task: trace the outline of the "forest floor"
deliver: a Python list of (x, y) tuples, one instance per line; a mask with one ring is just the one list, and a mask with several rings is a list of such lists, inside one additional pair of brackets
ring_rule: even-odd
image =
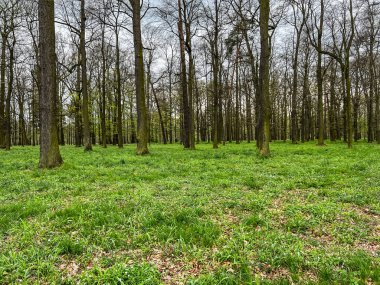
[(180, 145), (151, 145), (151, 155), (139, 157), (134, 154), (135, 146), (129, 145), (121, 150), (111, 146), (106, 149), (95, 147), (93, 152), (85, 153), (82, 148), (67, 146), (60, 148), (65, 162), (61, 168), (47, 171), (37, 169), (39, 147), (14, 147), (10, 152), (0, 151), (0, 284), (24, 283), (31, 284), (208, 284), (380, 284), (380, 145), (359, 143), (351, 151), (342, 143), (327, 143), (328, 147), (318, 147), (313, 143), (294, 145), (279, 142), (271, 144), (272, 156), (265, 160), (257, 156), (254, 143), (229, 144), (214, 151), (209, 144), (197, 145), (197, 151), (184, 151)]

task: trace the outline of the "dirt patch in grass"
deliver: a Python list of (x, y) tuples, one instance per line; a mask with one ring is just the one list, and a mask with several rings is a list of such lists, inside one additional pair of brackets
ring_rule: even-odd
[(203, 271), (203, 267), (198, 261), (194, 260), (189, 262), (185, 262), (183, 258), (176, 258), (170, 254), (165, 253), (162, 249), (153, 249), (151, 253), (145, 258), (149, 263), (157, 268), (161, 274), (163, 280), (165, 284), (176, 285), (182, 284), (186, 284), (190, 278), (195, 278), (200, 275)]
[(368, 208), (353, 206), (352, 208), (362, 219), (367, 221), (368, 225), (372, 227), (371, 228), (369, 237), (364, 240), (357, 241), (355, 244), (355, 248), (361, 249), (367, 252), (373, 256), (380, 256), (380, 216), (372, 211)]
[(375, 225), (380, 226), (380, 215), (376, 213), (369, 208), (360, 207), (356, 206), (352, 206), (351, 209), (356, 212), (359, 216), (363, 217), (369, 220)]
[(77, 263), (76, 260), (66, 260), (62, 259), (62, 261), (58, 267), (60, 271), (65, 278), (72, 278), (80, 274), (82, 270), (80, 266), (81, 265)]
[(380, 245), (379, 243), (374, 241), (372, 242), (365, 242), (362, 241), (355, 243), (355, 248), (363, 250), (367, 252), (371, 255), (375, 257), (376, 257), (380, 256)]

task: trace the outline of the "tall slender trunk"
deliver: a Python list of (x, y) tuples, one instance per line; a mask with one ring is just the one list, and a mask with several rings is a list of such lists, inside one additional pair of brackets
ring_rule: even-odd
[(296, 43), (294, 52), (293, 71), (293, 82), (292, 95), (292, 99), (291, 124), (291, 139), (293, 144), (297, 144), (298, 138), (298, 123), (297, 104), (298, 82), (298, 74), (299, 50), (301, 38), (304, 22), (303, 22), (300, 28), (296, 28), (297, 33), (296, 34)]
[(370, 46), (369, 65), (369, 84), (370, 82), (369, 91), (369, 96), (367, 106), (367, 138), (369, 143), (373, 142), (374, 138), (374, 133), (373, 128), (374, 124), (373, 115), (374, 87), (374, 82), (373, 67), (374, 69), (372, 50), (373, 48), (374, 47)]
[(323, 84), (322, 65), (321, 67), (322, 60), (321, 55), (322, 54), (318, 53), (317, 66), (317, 79), (318, 99), (318, 105), (317, 109), (318, 117), (318, 145), (320, 146), (324, 146), (324, 116), (323, 95)]
[(341, 66), (341, 72), (342, 88), (343, 100), (342, 98), (343, 104), (343, 110), (342, 114), (343, 124), (343, 140), (346, 144), (347, 142), (347, 111), (346, 88), (346, 82), (345, 71), (343, 66)]
[[(5, 149), (10, 151), (11, 145), (11, 100), (13, 93), (14, 71), (14, 61), (15, 59), (14, 54), (14, 50), (16, 42), (15, 37), (9, 48), (9, 61), (8, 90), (5, 105), (4, 127), (5, 139), (4, 144), (5, 142)], [(12, 30), (14, 29), (13, 25), (14, 25), (12, 21)]]
[(308, 141), (309, 139), (310, 134), (309, 125), (309, 115), (308, 117), (309, 110), (309, 106), (308, 101), (310, 96), (309, 75), (309, 50), (308, 50), (305, 57), (304, 69), (303, 88), (302, 109), (302, 119), (301, 136), (302, 142)]
[(331, 70), (330, 79), (330, 109), (329, 113), (330, 133), (330, 140), (335, 142), (338, 136), (337, 131), (337, 127), (336, 116), (337, 118), (336, 109), (336, 94), (335, 90), (336, 74), (336, 70), (334, 66)]
[(144, 68), (143, 51), (143, 47), (141, 35), (141, 11), (140, 0), (130, 0), (132, 8), (133, 32), (134, 43), (135, 59), (135, 81), (136, 93), (137, 115), (137, 154), (140, 155), (148, 154), (148, 137), (149, 135), (148, 130), (147, 113), (145, 93), (145, 75)]
[(151, 87), (154, 98), (156, 104), (159, 117), (159, 119), (162, 135), (163, 143), (166, 144), (167, 144), (167, 139), (165, 126), (163, 118), (161, 109), (156, 92), (156, 89), (155, 91), (152, 81), (151, 83)]
[(219, 110), (218, 106), (219, 100), (219, 82), (218, 78), (219, 72), (219, 48), (218, 44), (219, 36), (219, 21), (218, 4), (218, 0), (214, 0), (215, 14), (216, 12), (215, 19), (214, 34), (211, 42), (211, 46), (213, 73), (213, 117), (212, 124), (213, 128), (212, 134), (213, 148), (216, 149), (218, 148), (218, 125), (219, 113), (218, 115)]
[(354, 141), (356, 142), (358, 141), (360, 137), (359, 130), (359, 109), (360, 105), (359, 94), (359, 76), (357, 76), (355, 82), (355, 95), (353, 99), (353, 129)]
[(317, 78), (318, 100), (318, 105), (317, 109), (318, 117), (318, 146), (324, 146), (324, 118), (323, 95), (323, 85), (322, 62), (322, 52), (321, 54), (322, 48), (323, 27), (324, 15), (324, 2), (325, 1), (321, 0), (321, 9), (319, 26), (318, 33), (318, 41), (317, 46), (318, 44), (317, 65)]
[(169, 74), (169, 140), (172, 145), (173, 141), (173, 118), (172, 114), (173, 106), (172, 89), (172, 72), (170, 69)]
[(56, 69), (55, 38), (54, 15), (54, 1), (48, 0), (39, 0), (38, 8), (40, 47), (40, 66), (41, 78), (43, 78), (40, 83), (40, 98), (39, 102), (40, 106), (40, 156), (39, 167), (44, 168), (50, 168), (58, 166), (63, 163), (59, 149), (57, 129), (57, 119), (56, 106), (57, 102)]
[(0, 73), (0, 148), (4, 148), (5, 146), (5, 135), (4, 131), (5, 117), (5, 83), (6, 77), (5, 79), (6, 65), (6, 51), (7, 39), (7, 35), (3, 30), (1, 34), (2, 38), (1, 56)]
[(188, 56), (189, 60), (188, 73), (189, 74), (188, 79), (188, 93), (189, 115), (189, 139), (190, 149), (195, 149), (195, 140), (194, 117), (194, 85), (195, 71), (195, 67), (192, 49), (191, 34), (191, 29), (190, 20), (186, 18), (186, 13), (185, 15), (185, 23), (186, 43)]
[(121, 84), (120, 63), (120, 57), (119, 36), (119, 32), (117, 27), (115, 32), (116, 42), (116, 77), (117, 85), (116, 83), (117, 101), (117, 122), (118, 142), (118, 146), (119, 148), (123, 148), (123, 129), (122, 118), (123, 114), (122, 109), (122, 103)]
[[(81, 83), (81, 71), (80, 67), (77, 68), (76, 81), (76, 97), (74, 98), (75, 114), (75, 146), (77, 147), (81, 147), (82, 145), (82, 125), (81, 104), (81, 93), (80, 89)], [(78, 59), (80, 62), (80, 53), (78, 53)]]
[(245, 85), (246, 101), (246, 115), (247, 133), (247, 142), (250, 143), (252, 139), (252, 122), (251, 105), (251, 100), (250, 98), (251, 94), (251, 89), (249, 85), (248, 87), (248, 82), (245, 82), (244, 87)]
[(101, 44), (102, 64), (102, 71), (101, 92), (100, 114), (101, 120), (101, 137), (102, 145), (105, 149), (107, 146), (107, 139), (106, 134), (107, 136), (106, 123), (106, 64), (105, 43), (105, 27), (103, 24), (102, 29), (102, 40)]
[(345, 77), (346, 89), (346, 108), (347, 132), (347, 136), (348, 136), (347, 140), (348, 148), (352, 148), (353, 139), (353, 135), (352, 114), (351, 93), (351, 82), (349, 66), (349, 56), (347, 56), (346, 59), (346, 65), (344, 73)]
[(85, 0), (81, 0), (81, 22), (80, 43), (81, 63), (82, 79), (82, 99), (83, 97), (82, 104), (83, 130), (83, 142), (85, 151), (92, 151), (92, 144), (90, 131), (89, 112), (89, 102), (88, 89), (87, 70), (87, 66), (86, 43), (86, 25), (85, 4)]
[[(375, 116), (376, 134), (377, 143), (380, 144), (380, 88), (378, 80), (377, 79), (375, 83), (376, 97), (376, 103)], [(376, 69), (375, 72), (375, 78), (378, 78), (376, 74)]]
[(269, 89), (270, 75), (269, 71), (270, 57), (270, 43), (268, 27), (269, 23), (269, 19), (270, 7), (269, 0), (260, 0), (260, 32), (261, 44), (260, 67), (260, 99), (261, 106), (260, 117), (259, 130), (261, 133), (261, 143), (259, 149), (261, 156), (269, 156), (270, 152), (269, 146), (270, 138), (270, 106)]
[(191, 125), (190, 120), (191, 120), (188, 93), (188, 87), (186, 66), (185, 47), (184, 33), (183, 28), (182, 11), (182, 7), (181, 0), (178, 0), (178, 31), (180, 43), (180, 53), (181, 75), (182, 98), (183, 120), (183, 131), (182, 135), (183, 139), (183, 144), (186, 149), (190, 148), (190, 129)]
[(235, 138), (236, 144), (240, 144), (240, 95), (240, 86), (239, 69), (240, 45), (238, 44), (236, 52), (236, 60), (235, 64), (236, 72), (236, 76), (235, 81), (236, 79), (235, 86)]

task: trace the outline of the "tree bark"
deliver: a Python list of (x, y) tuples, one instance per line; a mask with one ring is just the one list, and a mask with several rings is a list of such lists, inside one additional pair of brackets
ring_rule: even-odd
[(9, 69), (8, 88), (8, 92), (5, 104), (4, 130), (5, 135), (5, 139), (4, 141), (6, 150), (10, 150), (11, 146), (11, 98), (13, 93), (14, 71), (14, 59), (15, 61), (14, 55), (15, 39), (13, 39), (13, 42), (9, 48)]
[(50, 0), (39, 0), (39, 25), (40, 47), (40, 69), (41, 74), (40, 91), (40, 155), (39, 168), (49, 168), (56, 167), (62, 164), (63, 161), (59, 149), (57, 127), (57, 118), (56, 109), (57, 97), (56, 74), (55, 38), (54, 15), (54, 1)]
[(161, 109), (156, 92), (156, 91), (154, 87), (152, 82), (149, 84), (151, 84), (152, 94), (153, 92), (155, 102), (156, 104), (159, 117), (159, 120), (161, 128), (163, 143), (166, 144), (167, 144), (167, 138), (165, 126), (163, 118)]
[(118, 142), (118, 146), (119, 148), (123, 148), (123, 129), (122, 118), (123, 114), (122, 109), (122, 103), (121, 84), (120, 63), (120, 57), (119, 36), (119, 32), (117, 26), (116, 29), (115, 33), (116, 39), (116, 80), (117, 85), (116, 89), (117, 95), (117, 122)]
[(149, 153), (148, 148), (148, 136), (147, 113), (145, 93), (145, 80), (144, 78), (145, 74), (144, 70), (143, 51), (143, 46), (141, 36), (141, 11), (140, 0), (129, 0), (132, 7), (133, 33), (134, 42), (135, 60), (135, 81), (136, 93), (137, 115), (137, 151), (136, 151), (138, 155), (144, 155)]
[(83, 142), (85, 151), (92, 151), (92, 145), (90, 132), (89, 111), (88, 85), (87, 74), (87, 66), (86, 43), (86, 25), (85, 4), (85, 0), (81, 0), (81, 21), (80, 44), (81, 62), (82, 80), (82, 106), (83, 128)]
[(235, 138), (236, 144), (240, 144), (240, 82), (239, 71), (239, 67), (240, 61), (239, 63), (240, 51), (240, 44), (238, 44), (236, 51), (236, 63), (235, 61), (236, 76), (235, 81), (236, 79), (235, 86)]
[[(6, 58), (6, 53), (7, 37), (7, 33), (4, 31), (1, 32), (2, 40), (1, 54), (0, 75), (0, 148), (4, 148), (5, 146), (5, 135), (4, 131), (5, 117), (5, 86)], [(3, 23), (4, 25), (5, 27), (5, 23)]]
[(187, 74), (186, 67), (185, 46), (184, 33), (183, 28), (182, 9), (181, 0), (178, 0), (178, 31), (180, 43), (180, 54), (181, 76), (182, 98), (183, 120), (183, 131), (182, 135), (183, 139), (183, 144), (185, 149), (190, 149), (190, 135), (191, 121), (190, 110), (188, 94), (188, 89)]
[(323, 96), (323, 85), (322, 62), (322, 52), (321, 54), (322, 46), (323, 27), (324, 15), (324, 0), (321, 0), (321, 4), (320, 19), (318, 33), (318, 43), (317, 41), (318, 48), (317, 53), (318, 51), (317, 58), (317, 78), (318, 100), (318, 105), (317, 109), (318, 115), (318, 146), (324, 146), (324, 119)]
[(270, 150), (269, 146), (270, 138), (270, 110), (269, 85), (270, 77), (269, 68), (270, 54), (269, 33), (268, 28), (269, 24), (270, 2), (269, 0), (260, 0), (260, 33), (261, 43), (260, 66), (260, 100), (261, 106), (259, 128), (261, 140), (261, 143), (259, 147), (260, 154), (265, 157), (270, 155)]
[(107, 140), (106, 133), (107, 135), (106, 124), (106, 63), (105, 42), (105, 27), (103, 24), (102, 29), (102, 39), (101, 43), (102, 65), (102, 69), (101, 90), (101, 101), (100, 106), (101, 128), (101, 142), (103, 147), (106, 148), (107, 146)]

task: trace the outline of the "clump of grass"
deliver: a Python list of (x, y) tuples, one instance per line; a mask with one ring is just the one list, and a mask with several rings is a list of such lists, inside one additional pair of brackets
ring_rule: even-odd
[(160, 275), (158, 271), (148, 264), (144, 263), (145, 264), (136, 265), (127, 267), (122, 264), (117, 264), (105, 270), (99, 268), (95, 268), (85, 274), (81, 279), (81, 284), (86, 284), (90, 285), (95, 284), (117, 284), (134, 285), (138, 284), (145, 285), (157, 285), (161, 284)]

